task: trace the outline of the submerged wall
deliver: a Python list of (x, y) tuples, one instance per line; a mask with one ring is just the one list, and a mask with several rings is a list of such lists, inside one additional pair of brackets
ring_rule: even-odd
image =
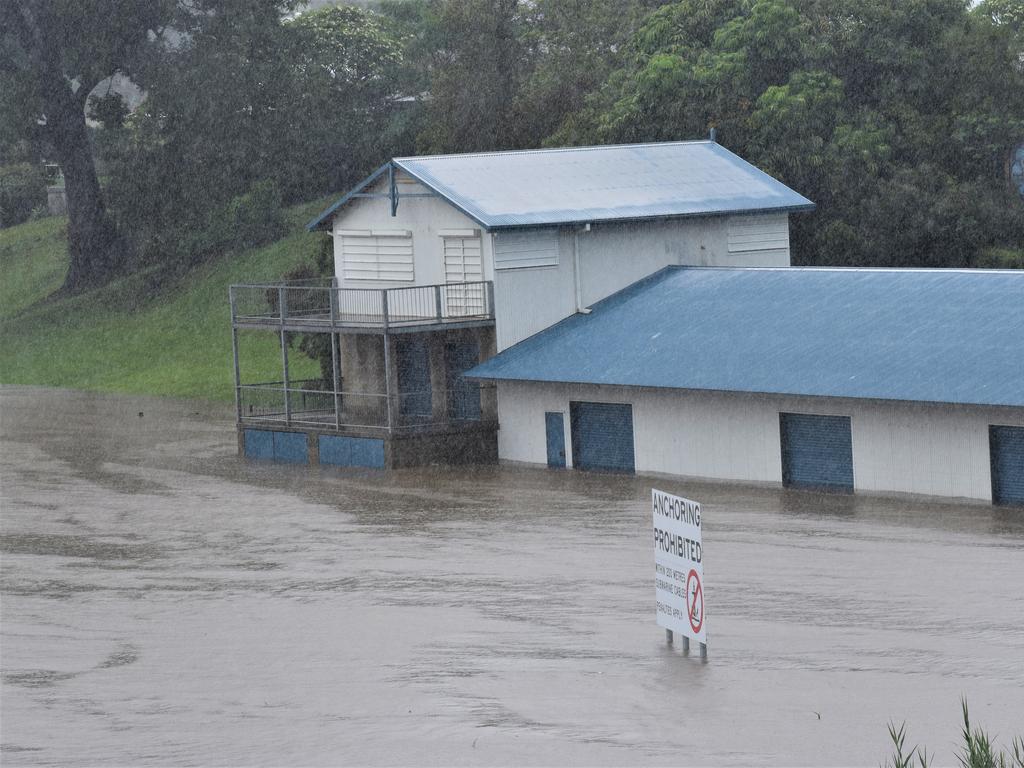
[(1024, 409), (895, 402), (593, 386), (502, 382), (498, 386), (499, 455), (502, 460), (546, 464), (545, 411), (562, 412), (566, 423), (566, 461), (571, 465), (569, 404), (570, 400), (632, 404), (636, 471), (708, 478), (775, 483), (782, 483), (779, 412), (850, 416), (851, 421), (855, 491), (901, 492), (992, 501), (989, 425), (1024, 426)]

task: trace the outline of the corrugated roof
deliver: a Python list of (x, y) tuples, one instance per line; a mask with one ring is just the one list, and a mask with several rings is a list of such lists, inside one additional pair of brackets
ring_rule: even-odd
[(590, 315), (578, 314), (506, 350), (466, 373), (473, 378), (578, 383), (972, 404), (1024, 406), (1024, 272), (985, 270), (903, 270), (808, 268), (700, 268), (670, 267), (595, 305)]
[[(487, 229), (734, 213), (809, 210), (813, 203), (713, 141), (693, 141), (645, 144), (397, 158), (392, 163), (423, 183)], [(309, 224), (314, 229), (354, 193), (350, 193)]]

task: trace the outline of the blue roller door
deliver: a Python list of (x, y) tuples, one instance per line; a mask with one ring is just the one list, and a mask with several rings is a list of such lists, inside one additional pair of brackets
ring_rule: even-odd
[(566, 465), (564, 427), (564, 418), (562, 412), (546, 412), (545, 417), (547, 460), (547, 466), (555, 468), (564, 468)]
[(854, 487), (851, 424), (850, 417), (781, 413), (780, 421), (783, 485), (789, 487), (800, 487), (852, 492)]
[(990, 447), (993, 502), (997, 504), (1016, 505), (1024, 505), (1024, 427), (990, 426)]
[(456, 420), (481, 420), (481, 409), (479, 385), (475, 382), (466, 381), (463, 374), (479, 362), (479, 348), (476, 342), (449, 342), (445, 348), (445, 357), (447, 376), (448, 408), (449, 417)]
[(573, 463), (577, 469), (631, 473), (635, 471), (632, 411), (631, 405), (581, 402), (572, 402), (570, 406), (570, 421)]
[(425, 339), (418, 337), (409, 337), (399, 336), (396, 345), (399, 400), (399, 413), (404, 416), (429, 418), (432, 414), (432, 392), (430, 376), (429, 350)]

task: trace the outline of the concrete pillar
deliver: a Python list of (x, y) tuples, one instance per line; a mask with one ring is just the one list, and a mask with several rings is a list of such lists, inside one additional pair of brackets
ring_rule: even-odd
[[(497, 387), (492, 383), (483, 383), (480, 390), (481, 402), (481, 420), (485, 422), (498, 420), (497, 399)], [(476, 328), (475, 332), (479, 351), (479, 361), (483, 362), (496, 354), (496, 336), (494, 328)]]
[(381, 391), (386, 392), (386, 425), (393, 429), (399, 425), (399, 415), (398, 360), (396, 338), (389, 334), (382, 337), (385, 347), (382, 346), (385, 367), (384, 386)]
[(427, 341), (429, 357), (430, 377), (432, 396), (432, 419), (434, 423), (447, 423), (448, 419), (447, 367), (445, 354), (446, 336), (444, 332), (427, 334)]

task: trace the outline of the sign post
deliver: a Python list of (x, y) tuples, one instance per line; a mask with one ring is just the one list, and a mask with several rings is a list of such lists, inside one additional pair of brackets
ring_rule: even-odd
[(707, 641), (705, 615), (701, 512), (700, 503), (652, 489), (653, 528), (655, 555), (656, 618), (659, 625), (665, 628), (668, 642), (673, 642), (673, 631), (683, 637), (683, 651), (688, 651), (690, 638), (699, 642), (701, 659), (707, 657)]

